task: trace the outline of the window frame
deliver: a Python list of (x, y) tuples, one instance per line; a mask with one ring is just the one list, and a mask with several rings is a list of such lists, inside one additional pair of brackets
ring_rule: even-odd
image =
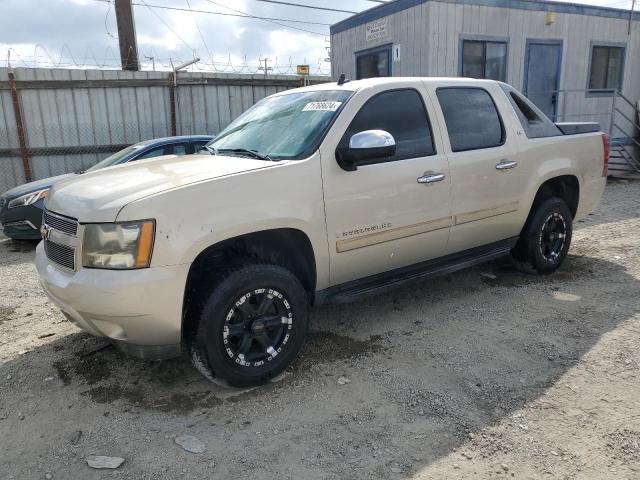
[(426, 118), (429, 131), (431, 135), (431, 144), (433, 152), (427, 155), (415, 156), (406, 156), (391, 159), (385, 158), (377, 158), (362, 164), (358, 164), (359, 168), (377, 164), (392, 163), (400, 161), (437, 156), (438, 152), (430, 115), (423, 95), (417, 87), (407, 86), (385, 90), (374, 94), (366, 100), (350, 120), (336, 147), (336, 159), (337, 157), (337, 151), (341, 146), (343, 140), (353, 122), (366, 105), (377, 97), (389, 93), (401, 91), (413, 91), (417, 93), (420, 99)]
[(485, 44), (483, 47), (483, 56), (484, 60), (483, 65), (483, 79), (486, 79), (486, 47), (486, 43), (497, 43), (505, 45), (505, 63), (504, 67), (505, 75), (505, 79), (498, 79), (495, 81), (501, 81), (505, 83), (509, 83), (509, 49), (510, 37), (479, 35), (467, 35), (463, 34), (459, 36), (458, 55), (458, 76), (464, 78), (473, 78), (471, 77), (463, 77), (464, 61), (464, 42), (482, 42)]
[[(508, 134), (500, 111), (492, 94), (486, 88), (469, 85), (456, 85), (452, 86), (445, 86), (437, 87), (435, 91), (439, 109), (440, 109), (442, 115), (443, 125), (446, 132), (446, 137), (449, 144), (449, 149), (452, 154), (481, 150), (485, 150), (503, 147), (506, 143)], [(456, 89), (475, 89), (484, 91), (490, 98), (496, 111), (500, 124), (502, 133), (501, 137), (502, 139), (501, 143), (491, 146), (479, 148), (470, 148), (458, 150), (454, 150), (451, 142), (451, 138), (446, 120), (445, 113), (440, 102), (438, 95), (438, 90), (453, 90)]]
[[(358, 69), (358, 60), (361, 56), (383, 52), (387, 52), (388, 58), (387, 77), (393, 77), (393, 65), (392, 53), (393, 43), (388, 43), (382, 45), (354, 52), (355, 74), (356, 80), (360, 80)], [(366, 77), (369, 78), (387, 78), (385, 77)]]
[[(591, 41), (589, 48), (589, 59), (586, 83), (586, 97), (604, 97), (613, 96), (616, 90), (622, 92), (623, 90), (626, 62), (626, 55), (628, 48), (628, 44), (624, 42)], [(622, 57), (619, 87), (600, 89), (592, 89), (590, 86), (593, 62), (593, 55), (595, 47), (622, 48)], [(607, 66), (609, 61), (609, 56), (607, 59)]]

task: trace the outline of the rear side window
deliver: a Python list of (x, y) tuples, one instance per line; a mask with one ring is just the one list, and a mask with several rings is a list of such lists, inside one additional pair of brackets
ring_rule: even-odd
[(161, 147), (151, 150), (135, 158), (135, 160), (150, 158), (151, 158), (168, 154), (172, 153), (171, 152), (171, 146), (161, 146)]
[(502, 122), (492, 98), (486, 90), (473, 87), (437, 88), (437, 96), (442, 109), (451, 144), (452, 151), (456, 152), (495, 147), (503, 144), (505, 140), (505, 134)]
[(178, 144), (174, 144), (172, 147), (172, 154), (180, 156), (186, 155), (188, 152), (188, 147), (191, 146), (187, 143), (182, 143)]
[(539, 138), (562, 135), (562, 133), (556, 125), (541, 111), (531, 102), (506, 84), (499, 84), (507, 96), (519, 119), (525, 133), (528, 138)]
[(357, 133), (368, 130), (385, 130), (394, 137), (396, 144), (396, 154), (392, 157), (381, 159), (374, 159), (370, 163), (386, 162), (432, 155), (435, 153), (430, 125), (421, 95), (415, 90), (409, 89), (385, 92), (377, 95), (368, 100), (355, 117), (346, 131), (340, 143), (339, 147), (348, 147), (351, 136)]

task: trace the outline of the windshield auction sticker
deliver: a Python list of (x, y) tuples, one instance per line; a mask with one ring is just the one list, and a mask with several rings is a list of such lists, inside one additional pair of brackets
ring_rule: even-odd
[(329, 101), (323, 102), (311, 102), (306, 104), (302, 111), (330, 111), (335, 112), (340, 106), (343, 102)]

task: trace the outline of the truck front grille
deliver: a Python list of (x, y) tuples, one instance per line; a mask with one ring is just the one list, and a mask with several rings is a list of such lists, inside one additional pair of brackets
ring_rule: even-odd
[(71, 270), (75, 270), (75, 249), (71, 247), (55, 243), (45, 239), (44, 244), (45, 252), (49, 260)]
[(77, 220), (71, 218), (58, 215), (45, 210), (43, 219), (45, 224), (52, 228), (60, 231), (64, 233), (75, 237), (77, 234), (78, 224)]

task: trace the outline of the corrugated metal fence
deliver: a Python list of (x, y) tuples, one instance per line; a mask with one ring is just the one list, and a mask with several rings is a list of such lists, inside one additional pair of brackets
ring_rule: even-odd
[[(260, 99), (277, 92), (301, 86), (303, 78), (295, 76), (276, 76), (197, 73), (178, 73), (175, 87), (171, 72), (134, 72), (91, 70), (0, 68), (0, 193), (24, 182), (86, 168), (127, 145), (149, 139), (173, 135), (216, 134), (241, 113)], [(327, 77), (309, 77), (309, 83), (327, 82)]]

